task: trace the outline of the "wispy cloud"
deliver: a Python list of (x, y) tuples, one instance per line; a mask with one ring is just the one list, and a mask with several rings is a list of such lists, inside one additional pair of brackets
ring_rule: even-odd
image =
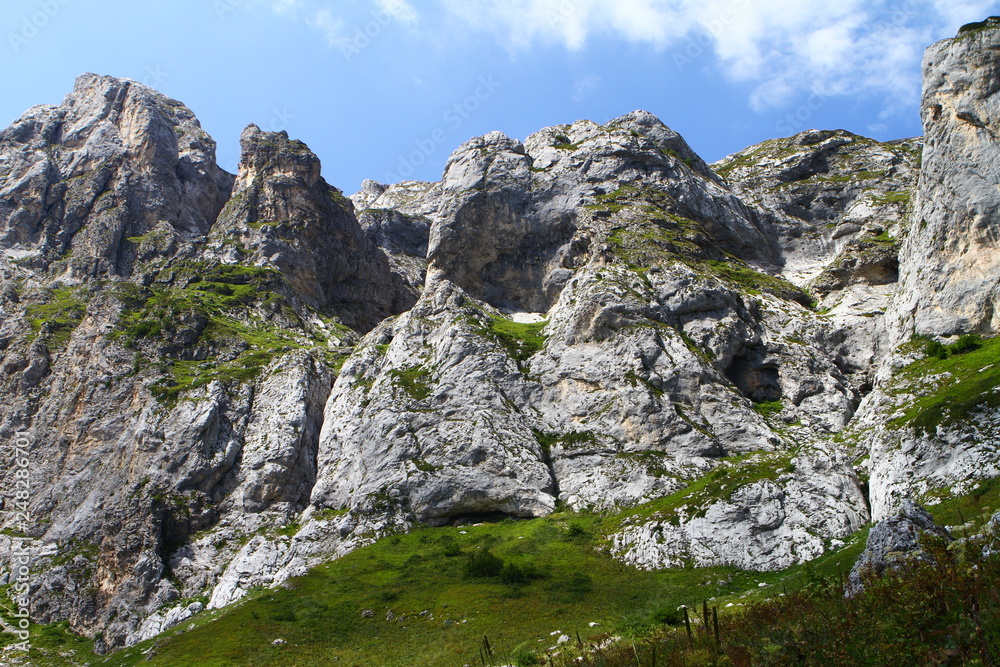
[(344, 38), (343, 34), (346, 27), (345, 23), (342, 19), (335, 17), (331, 11), (327, 9), (321, 9), (315, 11), (310, 18), (307, 18), (307, 23), (313, 28), (322, 34), (330, 47), (338, 45)]
[(274, 11), (279, 14), (287, 14), (296, 10), (300, 4), (299, 0), (269, 0), (269, 3)]
[[(596, 37), (617, 39), (677, 56), (695, 42), (699, 67), (714, 66), (732, 81), (750, 85), (749, 105), (758, 112), (779, 109), (803, 96), (870, 95), (883, 98), (883, 116), (910, 108), (920, 95), (919, 63), (924, 47), (935, 39), (952, 34), (959, 25), (1000, 11), (997, 0), (426, 0), (417, 7), (409, 0), (359, 0), (353, 3), (336, 3), (331, 0), (260, 0), (278, 13), (303, 18), (333, 47), (359, 49), (352, 41), (367, 41), (391, 22), (430, 33), (455, 29), (492, 39), (517, 56), (540, 46), (582, 51)], [(585, 79), (576, 82), (570, 97), (581, 102), (601, 82)], [(433, 14), (433, 21), (420, 20)]]
[(602, 81), (601, 77), (594, 74), (589, 74), (576, 80), (573, 86), (571, 97), (572, 101), (578, 103), (582, 102), (592, 93), (600, 88)]
[(571, 51), (582, 50), (593, 36), (609, 36), (661, 50), (679, 47), (693, 39), (705, 46), (703, 53), (712, 55), (730, 80), (751, 84), (750, 105), (760, 111), (781, 107), (800, 94), (840, 95), (869, 93), (883, 96), (888, 112), (912, 103), (919, 94), (919, 60), (924, 47), (932, 40), (955, 30), (961, 23), (978, 20), (997, 10), (998, 2), (984, 0), (721, 0), (436, 0), (440, 7), (472, 29), (493, 35), (515, 55), (539, 45), (561, 45)]

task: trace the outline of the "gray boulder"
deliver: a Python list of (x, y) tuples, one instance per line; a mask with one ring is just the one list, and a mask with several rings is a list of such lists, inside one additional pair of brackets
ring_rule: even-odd
[(852, 598), (863, 591), (866, 578), (880, 576), (888, 570), (898, 570), (915, 561), (933, 562), (933, 556), (924, 549), (928, 540), (933, 539), (949, 542), (953, 539), (947, 530), (935, 525), (930, 514), (914, 501), (907, 499), (901, 505), (897, 515), (880, 521), (870, 529), (865, 549), (852, 568), (845, 586), (845, 595)]

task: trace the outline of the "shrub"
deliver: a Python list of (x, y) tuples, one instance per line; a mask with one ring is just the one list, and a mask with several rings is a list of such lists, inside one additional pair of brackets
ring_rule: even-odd
[(522, 648), (517, 650), (513, 656), (514, 663), (519, 667), (533, 667), (542, 664), (537, 654), (533, 651), (527, 648)]
[(528, 575), (526, 571), (515, 563), (509, 562), (505, 562), (499, 572), (499, 576), (502, 583), (510, 585), (514, 585), (527, 583), (528, 579)]
[(567, 527), (566, 534), (566, 539), (573, 539), (582, 538), (587, 536), (587, 532), (579, 521), (571, 521)]
[(666, 607), (656, 610), (652, 615), (652, 619), (658, 623), (667, 625), (676, 626), (683, 623), (683, 613), (677, 608)]
[(490, 578), (499, 576), (504, 567), (504, 561), (495, 555), (487, 549), (481, 549), (469, 553), (465, 567), (465, 578)]
[(926, 357), (935, 357), (939, 359), (945, 359), (948, 354), (948, 349), (943, 344), (936, 340), (932, 340), (926, 344), (924, 350)]
[(442, 548), (442, 554), (447, 557), (456, 557), (462, 554), (461, 546), (455, 541), (449, 541), (444, 544)]
[(981, 339), (977, 334), (964, 334), (958, 338), (956, 342), (948, 346), (949, 351), (953, 354), (960, 354), (978, 349), (980, 347)]

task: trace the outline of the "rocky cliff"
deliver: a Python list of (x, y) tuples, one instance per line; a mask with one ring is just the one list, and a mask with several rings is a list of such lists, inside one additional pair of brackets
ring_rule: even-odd
[[(625, 563), (644, 568), (723, 564), (773, 570), (818, 557), (871, 519), (890, 516), (903, 498), (962, 492), (997, 471), (978, 372), (993, 363), (991, 341), (972, 342), (929, 360), (911, 334), (991, 333), (989, 274), (976, 263), (989, 256), (993, 173), (988, 104), (997, 33), (987, 27), (931, 47), (925, 98), (926, 150), (919, 139), (882, 144), (844, 131), (812, 131), (760, 144), (708, 166), (677, 134), (647, 112), (633, 112), (602, 126), (588, 121), (544, 129), (521, 141), (494, 132), (458, 147), (438, 183), (366, 184), (350, 199), (322, 179), (318, 158), (302, 143), (251, 125), (243, 132), (238, 176), (215, 166), (214, 145), (186, 107), (134, 82), (85, 74), (62, 106), (33, 108), (0, 135), (0, 364), (0, 438), (30, 440), (32, 521), (17, 521), (13, 460), (5, 461), (0, 557), (8, 560), (20, 544), (31, 549), (33, 614), (40, 623), (67, 619), (105, 651), (148, 638), (207, 606), (220, 607), (388, 534), (415, 526), (543, 516), (559, 507), (607, 514), (606, 549)], [(967, 400), (962, 412), (933, 403), (958, 383)], [(948, 417), (937, 422), (905, 410), (913, 396)]]

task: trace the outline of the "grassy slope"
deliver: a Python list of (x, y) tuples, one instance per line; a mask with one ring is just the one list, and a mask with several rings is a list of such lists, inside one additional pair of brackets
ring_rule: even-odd
[(896, 384), (910, 393), (911, 387), (924, 385), (922, 395), (907, 403), (900, 415), (889, 422), (890, 427), (911, 426), (932, 434), (937, 426), (951, 424), (968, 419), (973, 412), (980, 409), (1000, 407), (1000, 353), (1000, 337), (980, 341), (976, 349), (956, 354), (949, 354), (944, 358), (929, 356), (911, 364), (897, 373)]
[[(556, 630), (575, 638), (596, 639), (611, 631), (640, 635), (680, 604), (694, 605), (707, 598), (735, 598), (746, 591), (759, 596), (783, 582), (790, 590), (797, 586), (801, 567), (778, 573), (751, 573), (722, 568), (640, 571), (618, 563), (604, 553), (599, 535), (602, 517), (585, 514), (558, 514), (542, 519), (464, 527), (426, 528), (388, 539), (317, 568), (283, 588), (258, 592), (247, 602), (224, 611), (205, 613), (160, 637), (112, 656), (107, 665), (299, 665), (342, 664), (366, 666), (478, 664), (483, 636), (487, 636), (497, 657), (522, 656), (554, 646)], [(468, 552), (486, 548), (530, 574), (526, 584), (504, 584), (498, 579), (470, 579), (463, 576)], [(846, 571), (860, 550), (861, 535), (847, 548), (820, 561), (817, 566), (826, 572)], [(385, 620), (388, 610), (404, 619)], [(373, 618), (362, 617), (365, 609), (373, 610)], [(155, 644), (154, 655), (142, 654)], [(280, 637), (288, 644), (272, 645)]]

